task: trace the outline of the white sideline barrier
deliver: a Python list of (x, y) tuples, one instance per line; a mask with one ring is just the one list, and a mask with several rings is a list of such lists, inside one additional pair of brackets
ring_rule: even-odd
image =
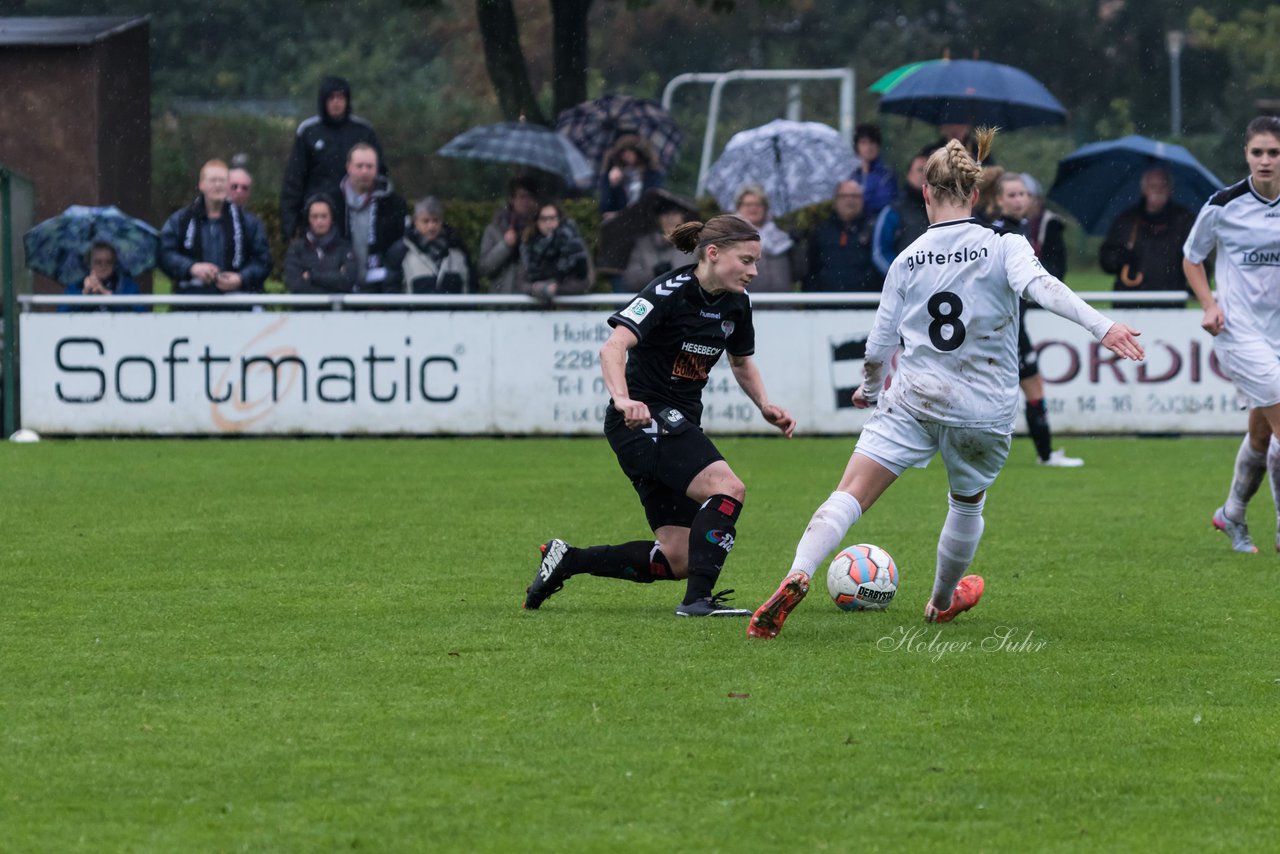
[[(598, 368), (598, 349), (609, 333), (607, 307), (584, 311), (428, 311), (253, 313), (23, 313), (20, 331), (22, 426), (47, 434), (598, 434), (608, 398)], [(1233, 387), (1220, 373), (1197, 310), (1114, 310), (1110, 314), (1143, 330), (1146, 364), (1119, 363), (1076, 326), (1040, 310), (1028, 314), (1028, 329), (1039, 350), (1054, 433), (1240, 433), (1246, 421)], [(861, 345), (873, 319), (874, 309), (757, 310), (757, 360), (773, 399), (793, 411), (803, 435), (857, 433), (868, 414), (848, 407), (846, 399), (861, 377)], [(707, 386), (703, 424), (712, 433), (772, 433), (720, 361)]]

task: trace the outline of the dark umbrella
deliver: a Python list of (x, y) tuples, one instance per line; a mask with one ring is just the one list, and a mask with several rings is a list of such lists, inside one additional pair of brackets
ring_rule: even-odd
[(114, 248), (119, 266), (130, 275), (136, 276), (147, 272), (155, 266), (158, 247), (158, 232), (146, 222), (128, 216), (114, 206), (105, 207), (71, 206), (62, 213), (40, 223), (29, 230), (23, 237), (27, 266), (32, 270), (50, 277), (64, 284), (81, 281), (88, 273), (84, 258), (92, 244), (99, 241), (108, 243)]
[(437, 152), (443, 156), (527, 165), (560, 176), (572, 185), (582, 187), (589, 185), (594, 174), (593, 166), (566, 137), (546, 127), (521, 121), (479, 126), (470, 129), (452, 139)]
[(942, 60), (922, 64), (894, 81), (880, 101), (880, 111), (917, 118), (932, 124), (962, 124), (996, 126), (1010, 130), (1031, 126), (1065, 123), (1066, 110), (1042, 84), (1029, 74), (1011, 66), (979, 60)]
[(669, 113), (656, 101), (615, 94), (610, 94), (585, 102), (560, 113), (555, 130), (569, 138), (587, 158), (599, 167), (605, 154), (621, 136), (631, 134), (642, 136), (652, 146), (664, 171), (669, 170), (683, 135)]
[(879, 94), (885, 94), (904, 79), (923, 67), (943, 60), (926, 60), (906, 64), (898, 67), (880, 77), (868, 87), (869, 91)]
[(1105, 234), (1115, 217), (1141, 200), (1140, 181), (1143, 172), (1153, 166), (1164, 167), (1173, 178), (1173, 200), (1195, 211), (1212, 195), (1224, 185), (1185, 148), (1135, 134), (1118, 139), (1087, 144), (1059, 161), (1057, 172), (1049, 197), (1073, 215), (1090, 234)]
[(602, 272), (620, 271), (625, 268), (636, 241), (639, 237), (654, 228), (658, 214), (670, 207), (681, 209), (689, 218), (699, 214), (696, 205), (691, 201), (659, 188), (652, 188), (645, 192), (637, 202), (628, 206), (603, 223), (600, 230), (597, 264)]
[(733, 211), (735, 195), (746, 184), (759, 184), (768, 196), (770, 212), (776, 217), (809, 205), (831, 200), (837, 182), (850, 177), (856, 164), (856, 156), (848, 142), (833, 127), (817, 122), (800, 122), (778, 119), (759, 127), (743, 131), (731, 137), (719, 159), (708, 170), (706, 188), (717, 200), (723, 210)]

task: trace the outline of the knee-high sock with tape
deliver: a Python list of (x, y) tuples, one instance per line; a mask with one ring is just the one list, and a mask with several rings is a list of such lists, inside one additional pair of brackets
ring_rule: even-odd
[(948, 495), (949, 511), (939, 537), (935, 581), (932, 597), (933, 605), (943, 611), (950, 606), (952, 595), (959, 581), (971, 564), (984, 530), (983, 510), (985, 503), (985, 496), (976, 503), (961, 502)]
[(707, 499), (691, 522), (688, 555), (689, 566), (688, 583), (684, 603), (688, 604), (711, 595), (713, 587), (721, 572), (724, 562), (733, 546), (736, 532), (736, 523), (742, 508), (742, 503), (733, 497), (718, 493)]
[(640, 583), (649, 583), (659, 580), (674, 580), (672, 570), (658, 543), (651, 541), (635, 541), (616, 545), (601, 545), (583, 548), (572, 548), (565, 560), (567, 575), (588, 574), (599, 577), (614, 578)]
[(790, 572), (801, 572), (811, 577), (817, 566), (834, 550), (838, 547), (851, 526), (856, 523), (862, 514), (861, 504), (852, 496), (842, 491), (836, 491), (815, 511), (796, 549), (796, 553)]
[[(1272, 438), (1266, 451), (1253, 450), (1250, 437), (1246, 434), (1238, 450), (1228, 495), (1223, 507), (1223, 513), (1229, 519), (1236, 522), (1244, 522), (1246, 515), (1247, 504), (1257, 492), (1264, 475), (1271, 467), (1272, 455), (1278, 452), (1276, 438)], [(1273, 493), (1276, 475), (1272, 474)]]

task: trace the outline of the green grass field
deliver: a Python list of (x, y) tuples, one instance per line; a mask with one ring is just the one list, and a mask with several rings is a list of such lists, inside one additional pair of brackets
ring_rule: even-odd
[[(908, 473), (850, 534), (893, 553), (902, 574), (898, 597), (885, 613), (842, 614), (817, 587), (775, 642), (747, 642), (744, 620), (680, 620), (671, 615), (683, 586), (575, 578), (537, 613), (518, 609), (542, 540), (554, 534), (581, 545), (643, 537), (643, 514), (603, 440), (65, 441), (0, 446), (5, 547), (0, 562), (0, 848), (6, 851), (792, 851), (1265, 850), (1275, 843), (1280, 763), (1280, 661), (1275, 624), (1280, 559), (1269, 546), (1275, 515), (1264, 487), (1249, 516), (1263, 554), (1237, 556), (1207, 522), (1225, 492), (1237, 439), (1063, 439), (1063, 446), (1088, 460), (1083, 470), (1041, 470), (1024, 437), (988, 500), (986, 535), (974, 566), (989, 582), (982, 605), (946, 627), (921, 622), (946, 500), (941, 466)], [(775, 588), (811, 511), (833, 488), (851, 440), (724, 439), (720, 447), (748, 485), (746, 507), (722, 582), (751, 608)]]

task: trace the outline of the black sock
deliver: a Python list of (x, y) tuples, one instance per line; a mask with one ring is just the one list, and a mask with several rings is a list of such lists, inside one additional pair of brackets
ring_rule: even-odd
[(1034, 401), (1027, 400), (1025, 411), (1029, 432), (1039, 458), (1043, 461), (1049, 459), (1052, 449), (1052, 438), (1047, 415), (1047, 410), (1044, 399)]
[(690, 527), (688, 584), (684, 603), (688, 604), (711, 595), (713, 587), (721, 571), (725, 560), (734, 543), (735, 525), (742, 508), (741, 502), (727, 495), (719, 494), (709, 498), (695, 516)]
[(669, 564), (657, 544), (651, 541), (636, 541), (615, 545), (604, 545), (572, 549), (566, 568), (569, 575), (586, 573), (597, 577), (614, 578), (641, 583), (650, 583), (657, 580), (669, 580), (673, 578)]

